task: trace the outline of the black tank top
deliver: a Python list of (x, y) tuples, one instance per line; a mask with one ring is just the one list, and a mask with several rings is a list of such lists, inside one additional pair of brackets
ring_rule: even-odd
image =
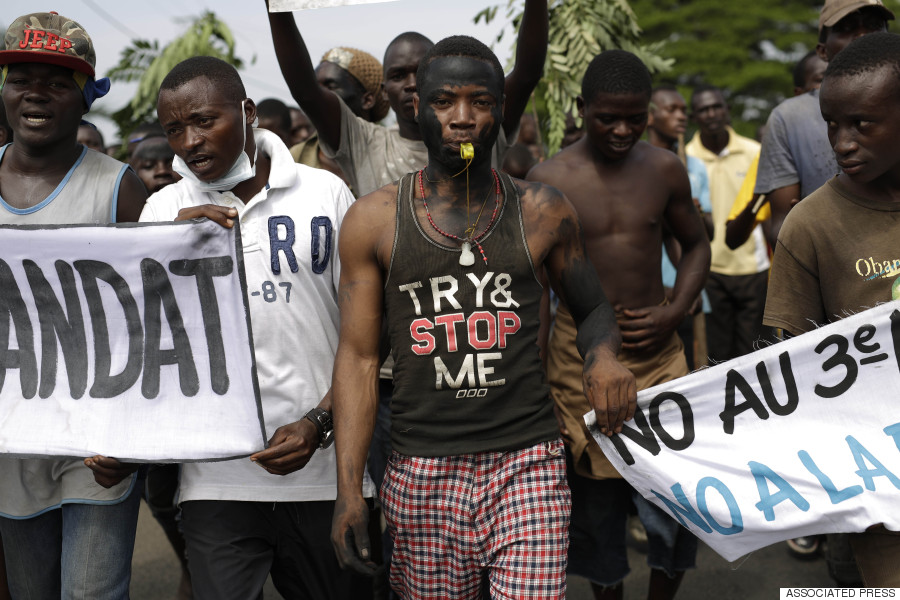
[(394, 391), (392, 399), (392, 445), (399, 453), (417, 456), (440, 456), (478, 452), (515, 450), (559, 437), (537, 344), (541, 289), (525, 240), (523, 218), (516, 186), (501, 173), (504, 201), (492, 228), (480, 239), (488, 265), (474, 246), (475, 264), (467, 267), (459, 264), (461, 249), (442, 245), (429, 238), (415, 216), (414, 172), (402, 178), (398, 189), (396, 234), (384, 293), (388, 327), (394, 360)]

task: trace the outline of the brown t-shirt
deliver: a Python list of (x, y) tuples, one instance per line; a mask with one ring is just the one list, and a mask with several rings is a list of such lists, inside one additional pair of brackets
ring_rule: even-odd
[(815, 329), (817, 325), (826, 324), (900, 297), (900, 206), (867, 199), (850, 193), (837, 178), (833, 178), (791, 210), (780, 232), (774, 256), (763, 323), (797, 334)]

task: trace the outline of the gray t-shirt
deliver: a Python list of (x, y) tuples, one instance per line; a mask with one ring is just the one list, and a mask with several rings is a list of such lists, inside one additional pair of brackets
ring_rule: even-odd
[[(321, 138), (320, 145), (326, 155), (337, 161), (354, 192), (360, 197), (370, 193), (410, 172), (416, 171), (424, 167), (428, 161), (428, 154), (424, 142), (402, 138), (397, 130), (367, 121), (355, 115), (341, 100), (341, 130), (339, 150), (335, 151)], [(510, 144), (502, 128), (492, 151), (492, 164), (496, 167), (501, 164)]]
[(827, 127), (820, 110), (818, 89), (786, 100), (777, 106), (770, 115), (762, 145), (754, 194), (766, 194), (776, 189), (799, 183), (801, 199), (822, 186), (839, 171), (832, 148), (827, 136)]

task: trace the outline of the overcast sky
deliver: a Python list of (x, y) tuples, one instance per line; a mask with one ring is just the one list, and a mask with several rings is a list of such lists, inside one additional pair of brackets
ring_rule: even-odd
[[(29, 0), (3, 0), (0, 21), (4, 28), (17, 17), (35, 11), (53, 11), (79, 22), (92, 38), (97, 54), (97, 72), (100, 77), (119, 60), (122, 49), (134, 38), (157, 40), (163, 45), (184, 32), (187, 20), (209, 8), (230, 26), (236, 38), (236, 53), (248, 64), (241, 72), (249, 96), (256, 101), (269, 97), (275, 97), (294, 105), (275, 59), (263, 0), (150, 0), (42, 0), (45, 4)], [(472, 18), (487, 5), (502, 2), (499, 21), (504, 20), (506, 2), (501, 0), (453, 0), (449, 2), (432, 0), (397, 0), (392, 2), (311, 10), (294, 13), (315, 63), (329, 49), (335, 46), (356, 47), (371, 53), (380, 60), (388, 43), (398, 34), (410, 30), (418, 31), (435, 41), (452, 34), (470, 34), (491, 46), (500, 28), (500, 23), (474, 25)], [(128, 103), (135, 88), (131, 85), (116, 83), (108, 95), (94, 104), (112, 112)], [(100, 128), (110, 144), (115, 131), (112, 123), (95, 115), (88, 115)], [(492, 46), (505, 65), (511, 40), (507, 34), (500, 43)], [(257, 61), (250, 65), (254, 55)]]

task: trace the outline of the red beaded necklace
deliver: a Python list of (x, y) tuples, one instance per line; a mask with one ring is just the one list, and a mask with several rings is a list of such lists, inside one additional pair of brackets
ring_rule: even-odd
[[(474, 256), (471, 251), (471, 243), (476, 245), (485, 263), (489, 262), (479, 241), (490, 229), (496, 219), (500, 205), (501, 197), (501, 190), (500, 181), (496, 172), (492, 167), (491, 171), (495, 180), (495, 204), (490, 221), (484, 229), (477, 235), (464, 238), (445, 232), (436, 225), (431, 215), (427, 205), (425, 189), (423, 179), (424, 168), (417, 173), (419, 186), (427, 219), (436, 232), (448, 238), (462, 242), (460, 261), (461, 266), (471, 266), (474, 262)], [(481, 211), (476, 221), (469, 229), (473, 230), (480, 218)], [(483, 203), (482, 212), (484, 207)]]

